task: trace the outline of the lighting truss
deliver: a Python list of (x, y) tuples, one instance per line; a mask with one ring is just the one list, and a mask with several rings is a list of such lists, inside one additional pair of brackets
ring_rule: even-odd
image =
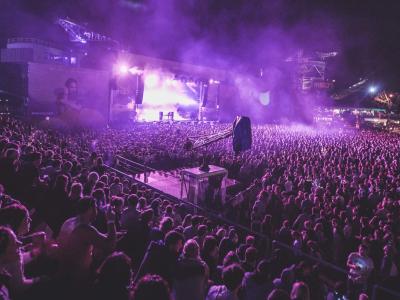
[(105, 35), (92, 31), (88, 29), (84, 26), (78, 24), (68, 19), (58, 18), (56, 23), (59, 25), (68, 33), (70, 41), (77, 42), (85, 44), (89, 42), (112, 42), (116, 43), (116, 41)]

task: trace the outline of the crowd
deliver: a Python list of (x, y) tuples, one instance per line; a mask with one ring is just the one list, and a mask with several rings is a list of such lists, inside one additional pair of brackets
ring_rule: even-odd
[[(77, 132), (56, 132), (3, 116), (0, 124), (0, 299), (155, 299), (166, 300), (205, 299), (209, 300), (264, 299), (368, 299), (371, 295), (371, 284), (376, 283), (396, 289), (399, 282), (400, 144), (398, 136), (382, 132), (316, 129), (266, 125), (253, 127), (253, 148), (235, 156), (230, 139), (219, 141), (198, 152), (186, 152), (183, 146), (187, 138), (218, 132), (227, 128), (230, 124), (140, 124), (128, 129), (84, 130)], [(118, 154), (161, 170), (171, 170), (182, 167), (197, 166), (205, 154), (210, 162), (227, 168), (230, 176), (244, 183), (242, 192), (223, 203), (215, 204), (220, 214), (230, 220), (252, 228), (250, 233), (203, 214), (194, 214), (185, 206), (129, 178), (124, 178), (105, 165), (113, 165)], [(319, 261), (328, 261), (348, 272), (336, 276)]]

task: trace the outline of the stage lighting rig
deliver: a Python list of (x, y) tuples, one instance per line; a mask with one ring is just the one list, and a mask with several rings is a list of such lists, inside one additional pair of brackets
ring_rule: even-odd
[(118, 42), (105, 35), (90, 30), (84, 26), (78, 24), (68, 19), (58, 18), (56, 24), (60, 25), (69, 35), (70, 41), (85, 44), (89, 42), (112, 42), (118, 45)]

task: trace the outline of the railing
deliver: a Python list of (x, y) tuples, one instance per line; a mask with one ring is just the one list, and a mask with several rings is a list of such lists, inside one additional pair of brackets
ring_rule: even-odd
[(148, 181), (148, 172), (153, 171), (158, 171), (154, 169), (143, 164), (138, 163), (119, 155), (118, 155), (116, 156), (115, 157), (117, 166), (120, 166), (129, 171), (135, 173), (143, 173), (144, 175), (144, 182), (147, 183)]
[[(341, 275), (342, 278), (347, 279), (348, 271), (345, 269), (319, 258), (308, 254), (300, 250), (294, 249), (290, 246), (277, 240), (270, 240), (269, 237), (263, 234), (252, 230), (248, 227), (244, 226), (215, 213), (215, 212), (206, 208), (184, 200), (179, 199), (145, 183), (139, 181), (133, 176), (111, 166), (105, 165), (106, 167), (122, 176), (126, 177), (155, 191), (167, 199), (177, 203), (182, 203), (189, 207), (193, 207), (193, 211), (201, 211), (207, 217), (216, 221), (221, 224), (226, 224), (234, 227), (243, 233), (250, 234), (266, 241), (271, 242), (274, 247), (285, 249), (298, 258), (306, 259), (335, 272)], [(371, 300), (390, 299), (400, 299), (400, 292), (389, 289), (375, 283), (372, 287), (372, 293)], [(129, 161), (136, 165), (148, 168), (150, 170), (155, 170), (140, 164), (131, 161)], [(127, 159), (123, 158), (128, 161)]]

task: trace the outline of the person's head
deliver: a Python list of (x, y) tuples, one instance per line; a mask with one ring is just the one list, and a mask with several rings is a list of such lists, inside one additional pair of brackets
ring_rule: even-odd
[(20, 204), (13, 204), (0, 209), (0, 226), (6, 226), (11, 228), (15, 232), (17, 236), (21, 236), (27, 234), (30, 229), (30, 223), (31, 219), (30, 218), (29, 213), (26, 207)]
[(78, 182), (74, 182), (71, 187), (71, 193), (70, 191), (71, 197), (77, 198), (81, 198), (82, 196), (83, 188), (82, 184)]
[(106, 197), (105, 193), (103, 189), (96, 189), (92, 192), (92, 196), (97, 202), (98, 203), (105, 203), (106, 199)]
[(247, 236), (246, 237), (246, 245), (253, 246), (254, 246), (255, 242), (255, 240), (254, 236), (250, 235), (249, 235)]
[(368, 300), (369, 298), (367, 294), (363, 293), (362, 292), (359, 296), (358, 300)]
[(367, 256), (368, 254), (368, 246), (364, 244), (360, 244), (358, 248), (358, 252), (360, 256)]
[(209, 235), (207, 236), (206, 236), (203, 242), (203, 251), (202, 253), (207, 256), (214, 257), (212, 258), (218, 259), (219, 257), (219, 252), (218, 243), (214, 236)]
[(173, 213), (173, 206), (171, 205), (167, 205), (165, 211), (166, 215), (172, 215)]
[(106, 258), (97, 271), (99, 284), (104, 285), (111, 287), (117, 288), (118, 287), (122, 288), (126, 288), (130, 285), (132, 277), (131, 260), (127, 255), (122, 252), (114, 252)]
[(200, 248), (197, 242), (193, 239), (189, 239), (185, 244), (183, 248), (183, 255), (185, 258), (194, 259), (198, 259), (199, 257), (200, 252)]
[(271, 274), (271, 264), (268, 260), (264, 259), (258, 263), (255, 271), (257, 275), (261, 277), (262, 278), (266, 279), (266, 280), (270, 278)]
[(69, 180), (67, 176), (65, 175), (61, 175), (57, 176), (55, 184), (55, 189), (62, 191), (67, 191), (68, 181)]
[(144, 209), (146, 207), (147, 203), (147, 201), (145, 197), (139, 197), (138, 201), (139, 207), (140, 209)]
[(217, 238), (220, 240), (225, 237), (226, 233), (226, 229), (222, 228), (219, 228), (216, 233)]
[(184, 227), (189, 226), (190, 223), (191, 225), (192, 219), (192, 215), (190, 214), (186, 214), (185, 216), (182, 224)]
[(80, 199), (77, 204), (77, 212), (79, 216), (80, 216), (89, 222), (91, 222), (95, 220), (97, 215), (97, 209), (96, 202), (93, 197), (92, 197), (87, 196)]
[(197, 236), (200, 238), (206, 237), (205, 236), (207, 233), (208, 228), (206, 227), (208, 226), (202, 224), (198, 226), (197, 232)]
[(114, 197), (111, 199), (111, 203), (110, 203), (116, 213), (117, 213), (121, 214), (124, 207), (124, 199), (120, 197)]
[(171, 300), (170, 291), (168, 285), (164, 279), (158, 275), (146, 275), (141, 278), (134, 288), (132, 295), (132, 300), (148, 300), (152, 299), (157, 300)]
[(238, 235), (235, 229), (230, 229), (228, 236), (231, 241), (235, 243), (237, 243), (239, 238), (238, 239)]
[(18, 150), (13, 148), (10, 148), (6, 150), (4, 155), (6, 159), (7, 158), (9, 161), (16, 162), (14, 161), (18, 160), (19, 156), (19, 152)]
[(4, 226), (0, 226), (0, 261), (7, 261), (11, 259), (19, 259), (18, 253), (19, 249), (22, 244), (17, 238), (14, 232), (9, 228)]
[(167, 233), (165, 237), (164, 242), (169, 251), (177, 255), (179, 254), (183, 246), (184, 240), (184, 238), (182, 234), (176, 231), (171, 231)]
[(28, 159), (35, 167), (39, 168), (42, 162), (42, 156), (40, 152), (34, 152), (30, 154), (29, 153)]
[(99, 176), (97, 172), (90, 172), (88, 176), (88, 181), (92, 184), (94, 185), (99, 179)]
[(140, 215), (140, 219), (143, 224), (146, 224), (150, 226), (153, 220), (154, 214), (153, 210), (151, 209), (147, 209), (143, 211), (142, 212)]
[(69, 95), (73, 95), (77, 93), (77, 80), (73, 78), (68, 78), (65, 83), (65, 87), (67, 88), (68, 92)]
[(192, 217), (191, 222), (192, 226), (196, 228), (198, 224), (199, 224), (201, 220), (200, 216), (195, 215), (195, 216)]
[(62, 171), (65, 173), (69, 173), (71, 170), (73, 166), (71, 162), (69, 161), (65, 161), (62, 165)]
[(240, 260), (236, 252), (234, 251), (229, 251), (226, 255), (223, 260), (223, 265), (224, 267), (234, 263), (239, 263), (240, 261)]
[(236, 292), (239, 290), (244, 275), (244, 271), (239, 264), (231, 264), (223, 269), (222, 274), (222, 279), (223, 283), (227, 288), (227, 289), (232, 292)]
[(127, 201), (128, 206), (131, 207), (136, 208), (138, 203), (139, 198), (134, 194), (132, 194), (128, 196)]
[(257, 249), (254, 247), (250, 247), (246, 249), (245, 254), (245, 260), (246, 262), (251, 264), (255, 264), (257, 259)]
[(96, 160), (96, 165), (99, 166), (103, 166), (103, 161), (102, 157), (98, 157)]
[(172, 218), (170, 217), (164, 217), (160, 222), (160, 229), (164, 234), (172, 230), (174, 226), (174, 222)]
[(291, 300), (310, 300), (310, 294), (309, 289), (306, 283), (302, 282), (295, 282), (292, 287), (291, 293), (290, 298), (291, 296)]
[(267, 300), (290, 300), (290, 296), (289, 295), (285, 290), (279, 289), (275, 289), (271, 291), (267, 298)]

